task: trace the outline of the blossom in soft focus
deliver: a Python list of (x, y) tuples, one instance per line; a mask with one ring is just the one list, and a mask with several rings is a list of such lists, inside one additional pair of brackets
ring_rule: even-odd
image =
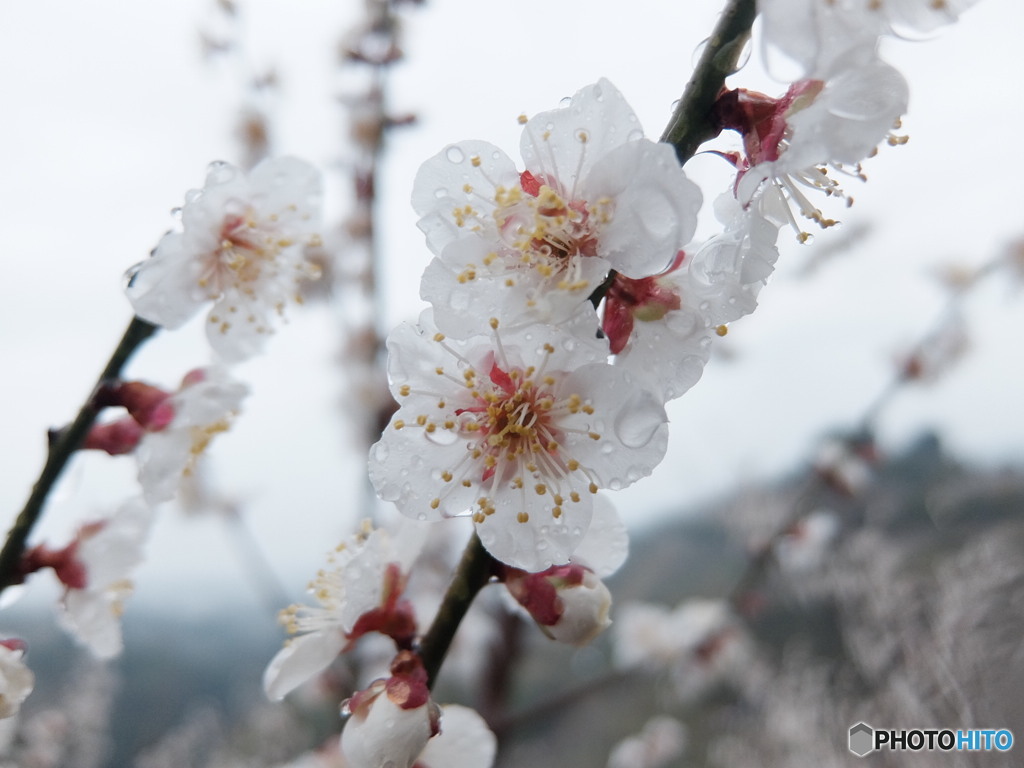
[(135, 498), (126, 502), (109, 518), (82, 526), (78, 532), (71, 552), (78, 566), (76, 571), (81, 578), (81, 586), (68, 586), (63, 597), (60, 617), (62, 625), (87, 646), (100, 659), (115, 657), (123, 648), (120, 619), (124, 609), (124, 602), (134, 589), (130, 575), (143, 559), (143, 547), (147, 539), (154, 515), (151, 509), (142, 499)]
[(34, 675), (24, 662), (24, 650), (22, 642), (12, 639), (0, 640), (0, 719), (12, 717), (17, 714), (22, 703), (33, 690), (35, 680)]
[(317, 275), (317, 270), (305, 259), (303, 248), (320, 243), (321, 175), (310, 165), (293, 157), (261, 161), (248, 175), (226, 163), (212, 163), (203, 189), (190, 191), (181, 212), (182, 232), (170, 232), (162, 238), (150, 258), (130, 269), (126, 292), (138, 317), (168, 328), (180, 327), (208, 302), (214, 302), (208, 317), (207, 336), (214, 350), (226, 361), (243, 360), (259, 352), (288, 301), (301, 301), (299, 282)]
[(686, 744), (686, 730), (684, 725), (676, 719), (665, 716), (656, 716), (647, 722), (639, 734), (628, 737), (617, 744), (610, 752), (607, 768), (658, 768), (681, 756)]
[(660, 398), (642, 387), (631, 373), (606, 363), (605, 343), (595, 338), (596, 320), (587, 334), (541, 325), (503, 333), (493, 317), (487, 331), (461, 341), (449, 339), (435, 329), (428, 309), (417, 326), (403, 324), (388, 337), (390, 389), (401, 405), (370, 454), (370, 478), (381, 499), (395, 502), (402, 513), (419, 520), (438, 520), (471, 512), (483, 545), (501, 562), (532, 572), (567, 563), (589, 527), (594, 496), (600, 488), (620, 489), (649, 474), (665, 455), (668, 421)]
[(139, 467), (139, 481), (148, 504), (156, 504), (167, 501), (174, 497), (183, 476), (191, 474), (197, 462), (216, 435), (228, 430), (249, 390), (247, 385), (232, 378), (224, 367), (215, 366), (194, 370), (185, 376), (180, 389), (165, 402), (173, 416), (157, 430), (147, 432), (139, 442), (135, 452)]
[(473, 317), (497, 316), (507, 327), (530, 321), (561, 322), (598, 287), (611, 267), (633, 278), (661, 272), (693, 234), (702, 193), (682, 172), (670, 146), (645, 140), (635, 114), (610, 82), (602, 80), (577, 92), (568, 106), (539, 114), (525, 123), (520, 149), (527, 169), (521, 172), (503, 151), (484, 141), (466, 141), (451, 145), (422, 166), (414, 184), (413, 203), (429, 246), (438, 257), (426, 268), (420, 294), (434, 305), (439, 329), (458, 338), (470, 330)]
[(409, 646), (417, 630), (415, 616), (404, 594), (407, 576), (423, 545), (424, 531), (414, 523), (409, 523), (395, 532), (370, 528), (367, 523), (350, 543), (342, 543), (332, 555), (329, 567), (320, 571), (309, 587), (309, 591), (316, 599), (318, 606), (293, 605), (281, 612), (281, 620), (294, 638), (290, 639), (269, 664), (262, 683), (269, 698), (279, 700), (304, 682), (326, 669), (349, 644), (368, 631), (381, 632), (391, 637), (401, 646)]
[(898, 37), (919, 37), (956, 21), (960, 14), (974, 4), (977, 0), (758, 0), (758, 10), (763, 23), (764, 45), (769, 48), (776, 48), (809, 72), (836, 57), (844, 55), (850, 48), (867, 45), (873, 47), (880, 35), (894, 35)]
[(671, 609), (652, 604), (632, 603), (619, 607), (613, 631), (615, 663), (621, 668), (638, 666), (669, 671), (676, 693), (680, 700), (689, 700), (725, 675), (746, 667), (750, 662), (749, 645), (738, 620), (727, 603), (722, 600), (690, 599)]
[(431, 700), (425, 671), (417, 655), (409, 651), (401, 651), (391, 664), (391, 677), (377, 680), (367, 688), (356, 693), (343, 706), (343, 713), (350, 715), (341, 736), (341, 750), (350, 768), (411, 768), (431, 737), (440, 733), (440, 708)]

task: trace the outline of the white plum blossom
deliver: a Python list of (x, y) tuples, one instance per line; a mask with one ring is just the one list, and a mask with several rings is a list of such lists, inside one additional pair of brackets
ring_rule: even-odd
[(218, 365), (203, 369), (197, 369), (186, 375), (180, 389), (166, 401), (174, 415), (170, 421), (155, 431), (148, 431), (138, 444), (135, 453), (139, 468), (139, 480), (148, 503), (157, 504), (173, 498), (183, 477), (191, 474), (197, 461), (217, 434), (227, 431), (249, 392), (247, 385), (232, 378), (225, 368)]
[(391, 677), (377, 680), (367, 688), (356, 693), (343, 704), (342, 711), (348, 718), (341, 736), (341, 750), (350, 768), (411, 768), (426, 746), (429, 739), (440, 732), (440, 708), (430, 698), (426, 673), (418, 656), (410, 651), (401, 651), (391, 665)]
[(757, 295), (772, 273), (779, 254), (776, 245), (779, 226), (754, 207), (744, 209), (731, 193), (724, 193), (715, 200), (714, 209), (717, 217), (725, 226), (722, 232), (705, 242), (694, 254), (685, 275), (689, 295), (695, 296), (701, 313), (713, 325), (727, 324), (753, 311), (757, 305)]
[(143, 559), (143, 549), (155, 514), (142, 499), (135, 498), (124, 503), (110, 518), (82, 526), (76, 537), (73, 556), (84, 577), (82, 588), (67, 587), (62, 602), (61, 623), (99, 658), (106, 659), (118, 655), (123, 647), (120, 620), (124, 607), (124, 602), (134, 589), (130, 575)]
[(11, 718), (19, 712), (21, 704), (33, 690), (35, 680), (33, 672), (28, 668), (24, 661), (24, 649), (20, 641), (12, 640), (1, 640), (0, 645), (0, 719)]
[(392, 533), (385, 529), (372, 529), (367, 522), (350, 543), (343, 543), (331, 554), (329, 567), (320, 571), (308, 588), (320, 606), (293, 605), (281, 612), (281, 621), (295, 638), (291, 638), (268, 665), (262, 682), (269, 699), (279, 700), (300, 685), (326, 669), (351, 642), (364, 632), (374, 630), (388, 633), (397, 641), (409, 643), (416, 632), (415, 617), (403, 594), (407, 576), (423, 545), (425, 532), (412, 521)]
[(977, 0), (758, 0), (758, 9), (763, 25), (763, 38), (765, 46), (777, 48), (809, 72), (835, 57), (842, 55), (851, 48), (867, 45), (872, 47), (881, 35), (912, 37), (930, 33), (957, 20), (960, 14), (973, 5)]
[(686, 745), (686, 730), (684, 725), (676, 719), (665, 716), (657, 716), (647, 722), (640, 733), (622, 740), (610, 752), (607, 768), (660, 768), (681, 755)]
[(529, 321), (561, 322), (598, 287), (611, 267), (634, 278), (662, 271), (694, 232), (702, 193), (682, 172), (671, 147), (644, 139), (636, 116), (613, 85), (604, 79), (577, 92), (568, 106), (539, 114), (525, 123), (520, 147), (526, 169), (521, 172), (503, 151), (484, 141), (466, 141), (450, 145), (422, 166), (414, 183), (413, 204), (435, 259), (424, 273), (420, 295), (434, 305), (439, 329), (453, 337), (464, 335), (476, 316), (497, 316), (508, 328)]
[(681, 250), (669, 270), (659, 275), (637, 279), (618, 274), (611, 283), (605, 296), (602, 328), (609, 341), (611, 352), (616, 355), (615, 363), (626, 368), (648, 382), (649, 388), (660, 392), (665, 401), (677, 398), (687, 391), (700, 379), (709, 356), (712, 341), (718, 331), (713, 323), (710, 302), (692, 289), (688, 280), (689, 262)]
[[(907, 137), (891, 133), (908, 107), (909, 90), (906, 81), (898, 71), (878, 58), (871, 49), (857, 48), (831, 64), (827, 70), (793, 84), (785, 96), (776, 100), (749, 91), (737, 94), (735, 127), (743, 132), (746, 156), (739, 165), (740, 175), (736, 189), (737, 198), (745, 206), (757, 205), (766, 216), (781, 214), (803, 242), (811, 236), (801, 230), (792, 213), (792, 208), (824, 228), (834, 225), (804, 193), (810, 191), (852, 202), (833, 175), (844, 174), (864, 180), (860, 162), (872, 155), (881, 142), (904, 143)], [(769, 104), (768, 116), (762, 113)]]
[(496, 754), (496, 738), (480, 715), (468, 707), (452, 704), (441, 706), (440, 733), (430, 739), (414, 764), (419, 768), (491, 768)]
[(381, 499), (395, 502), (402, 514), (421, 520), (438, 520), (471, 512), (482, 543), (494, 557), (514, 567), (533, 572), (567, 562), (589, 527), (594, 496), (600, 488), (620, 489), (649, 474), (665, 455), (668, 421), (661, 400), (640, 385), (630, 373), (607, 363), (605, 342), (595, 338), (596, 321), (589, 333), (574, 334), (551, 326), (538, 325), (503, 333), (493, 317), (488, 331), (463, 340), (449, 339), (435, 329), (428, 309), (415, 327), (404, 323), (388, 339), (390, 387), (401, 406), (370, 453), (370, 478)]
[(553, 566), (539, 573), (529, 573), (510, 567), (503, 568), (502, 577), (509, 593), (547, 636), (556, 641), (582, 647), (588, 644), (610, 625), (611, 593), (600, 579), (611, 575), (622, 565), (628, 554), (628, 535), (611, 502), (601, 493), (594, 500), (593, 518), (584, 538), (567, 565)]
[(168, 328), (180, 327), (210, 301), (214, 303), (207, 319), (207, 335), (214, 350), (227, 362), (245, 359), (260, 351), (274, 324), (274, 317), (282, 314), (287, 301), (300, 300), (299, 281), (318, 276), (317, 268), (305, 259), (303, 248), (319, 243), (321, 181), (319, 173), (304, 161), (288, 157), (262, 161), (248, 175), (227, 163), (212, 163), (203, 189), (190, 191), (181, 212), (182, 231), (166, 233), (149, 259), (131, 268), (126, 292), (138, 317)]

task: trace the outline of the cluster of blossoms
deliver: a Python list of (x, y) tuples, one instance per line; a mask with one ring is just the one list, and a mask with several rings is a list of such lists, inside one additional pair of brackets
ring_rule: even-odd
[[(227, 365), (244, 361), (260, 350), (288, 300), (301, 301), (300, 282), (317, 276), (315, 269), (305, 258), (305, 249), (319, 244), (321, 182), (317, 170), (300, 160), (288, 158), (263, 162), (247, 175), (225, 163), (212, 164), (203, 190), (190, 191), (180, 212), (182, 231), (165, 234), (149, 259), (130, 269), (126, 291), (139, 320), (171, 329), (180, 327), (206, 303), (212, 302), (206, 329), (216, 363), (187, 372), (178, 388), (171, 390), (140, 381), (104, 381), (90, 401), (97, 410), (120, 408), (125, 415), (94, 424), (80, 447), (115, 455), (134, 454), (141, 492), (108, 517), (81, 525), (71, 542), (60, 549), (38, 544), (23, 553), (15, 577), (19, 582), (40, 569), (51, 568), (65, 589), (59, 610), (60, 622), (99, 658), (111, 658), (122, 649), (120, 622), (124, 600), (132, 591), (131, 573), (142, 560), (155, 507), (176, 497), (182, 479), (192, 474), (212, 439), (229, 429), (250, 389), (233, 376)], [(31, 687), (32, 675), (24, 666), (19, 641), (12, 640), (3, 660), (6, 685), (0, 687), (0, 699), (12, 713)]]

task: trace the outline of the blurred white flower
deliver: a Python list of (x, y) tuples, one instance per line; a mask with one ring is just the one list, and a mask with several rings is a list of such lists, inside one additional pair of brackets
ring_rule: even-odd
[(111, 658), (119, 654), (123, 646), (120, 621), (125, 601), (134, 590), (130, 575), (143, 559), (143, 550), (154, 516), (153, 510), (141, 499), (135, 498), (126, 502), (109, 518), (82, 526), (75, 537), (74, 558), (85, 575), (82, 588), (68, 587), (65, 592), (59, 617), (63, 626), (87, 646), (97, 658)]
[(308, 588), (320, 606), (293, 605), (281, 612), (281, 619), (290, 633), (296, 635), (276, 654), (264, 673), (263, 684), (269, 699), (279, 700), (300, 685), (327, 668), (350, 643), (367, 631), (376, 631), (386, 633), (401, 646), (408, 647), (418, 630), (413, 608), (403, 595), (408, 574), (423, 545), (425, 532), (414, 523), (408, 523), (394, 532), (372, 528), (366, 523), (350, 544), (342, 543), (331, 556), (330, 567), (319, 572)]
[(607, 768), (658, 768), (681, 755), (686, 744), (686, 729), (679, 721), (667, 716), (657, 716), (648, 721), (640, 733), (634, 736), (628, 737), (614, 746), (609, 756)]
[(208, 318), (207, 335), (214, 350), (227, 361), (243, 360), (260, 351), (274, 324), (274, 316), (282, 314), (287, 301), (301, 301), (298, 283), (319, 273), (304, 257), (303, 246), (319, 244), (321, 179), (314, 167), (294, 158), (264, 160), (247, 175), (227, 163), (212, 163), (203, 189), (189, 191), (181, 214), (183, 231), (166, 233), (149, 259), (131, 268), (126, 293), (139, 317), (168, 328), (180, 327), (208, 302), (214, 302)]
[(17, 714), (22, 703), (33, 690), (35, 680), (34, 675), (24, 662), (24, 649), (19, 641), (9, 639), (0, 641), (0, 719), (12, 717)]
[(232, 378), (224, 367), (214, 366), (203, 369), (197, 369), (186, 375), (180, 389), (167, 400), (174, 417), (157, 430), (147, 432), (134, 451), (139, 467), (139, 480), (147, 502), (154, 505), (172, 499), (176, 493), (183, 476), (191, 474), (197, 461), (217, 434), (227, 431), (249, 392), (247, 385)]

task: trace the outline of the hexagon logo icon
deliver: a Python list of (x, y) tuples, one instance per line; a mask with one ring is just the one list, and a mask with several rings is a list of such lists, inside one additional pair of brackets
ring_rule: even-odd
[(859, 722), (849, 729), (849, 750), (854, 754), (860, 757), (864, 757), (873, 751), (873, 728), (869, 725), (863, 722)]

